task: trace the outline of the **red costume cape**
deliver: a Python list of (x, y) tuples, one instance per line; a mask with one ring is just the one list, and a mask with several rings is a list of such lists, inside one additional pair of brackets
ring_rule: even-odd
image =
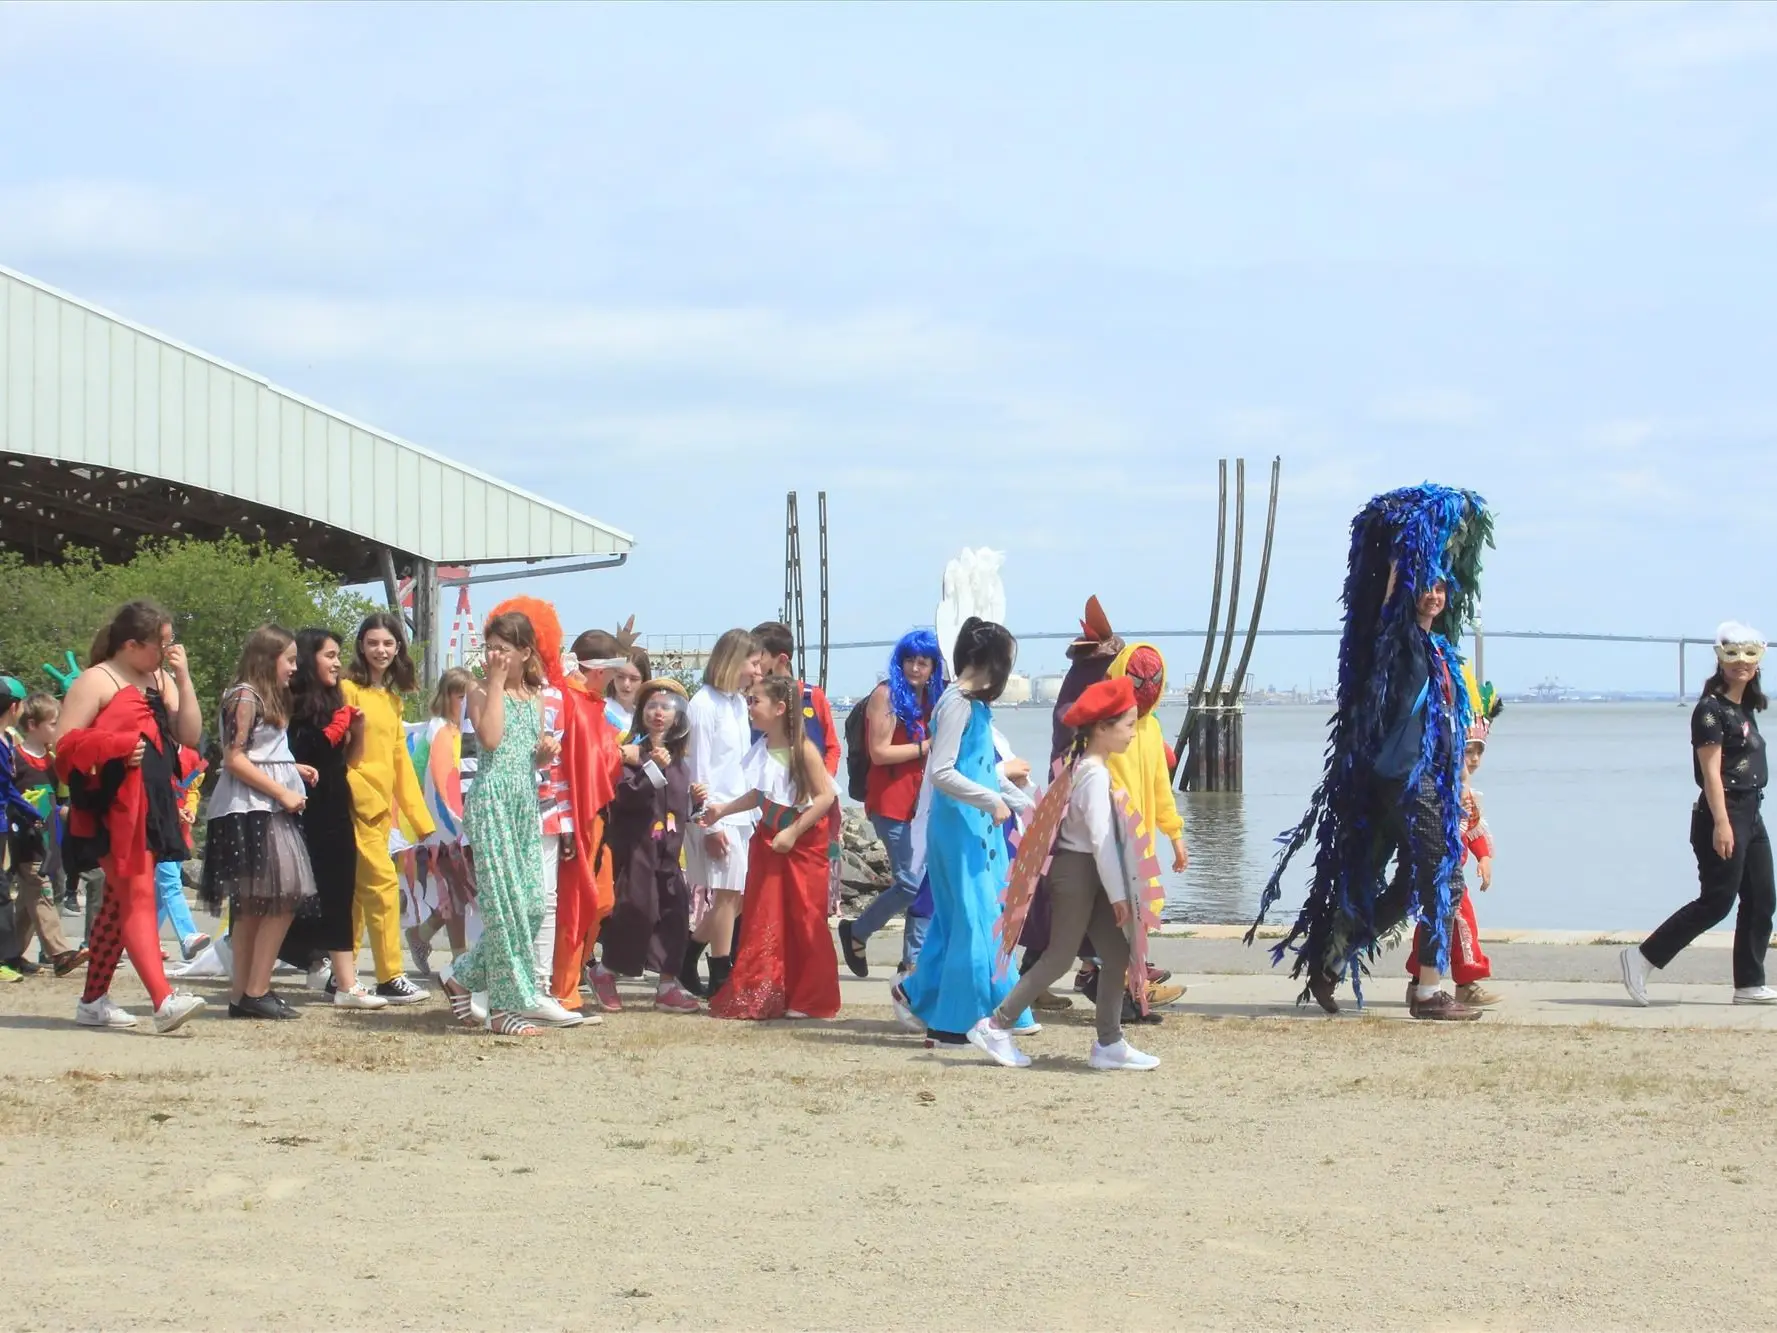
[(610, 863), (602, 855), (606, 808), (611, 804), (622, 769), (617, 735), (605, 718), (603, 700), (592, 697), (578, 679), (563, 681), (564, 719), (562, 754), (574, 824), (575, 857), (559, 864), (557, 896), (557, 928), (551, 987), (557, 1001), (571, 1009), (580, 1008), (579, 985), (581, 972), (600, 925), (614, 906), (614, 885)]
[[(103, 781), (102, 771), (109, 762), (127, 760), (139, 739), (160, 750), (159, 727), (143, 695), (131, 685), (119, 689), (88, 727), (71, 730), (60, 739), (55, 750), (56, 775), (66, 784), (77, 773), (94, 788)], [(108, 877), (115, 882), (154, 872), (154, 860), (146, 845), (147, 802), (141, 767), (125, 767), (121, 783), (103, 815), (74, 807), (69, 810), (69, 833), (78, 838), (96, 837), (101, 821), (109, 839), (109, 849), (103, 860)]]

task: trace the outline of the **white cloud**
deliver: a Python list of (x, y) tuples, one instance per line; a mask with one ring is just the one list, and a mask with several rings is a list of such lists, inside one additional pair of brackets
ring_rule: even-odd
[(889, 159), (888, 141), (845, 113), (829, 110), (821, 110), (803, 116), (779, 128), (775, 136), (776, 149), (786, 158), (855, 173), (871, 172), (883, 166)]
[(984, 334), (908, 310), (871, 310), (829, 317), (803, 316), (758, 306), (611, 306), (489, 301), (396, 300), (248, 294), (225, 302), (207, 301), (190, 311), (192, 323), (225, 340), (232, 356), (294, 362), (348, 362), (437, 370), (466, 369), (546, 377), (613, 369), (693, 370), (807, 384), (942, 378), (978, 371), (995, 359), (998, 351)]
[(1385, 395), (1372, 406), (1372, 416), (1378, 421), (1386, 424), (1420, 428), (1449, 429), (1470, 427), (1478, 424), (1487, 413), (1487, 404), (1463, 390), (1430, 388)]

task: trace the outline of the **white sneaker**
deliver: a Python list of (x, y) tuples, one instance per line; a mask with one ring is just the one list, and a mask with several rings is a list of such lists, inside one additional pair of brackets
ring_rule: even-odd
[(1031, 1059), (1018, 1049), (1010, 1033), (994, 1025), (990, 1018), (984, 1018), (975, 1024), (966, 1035), (969, 1043), (976, 1046), (997, 1063), (1007, 1068), (1024, 1068), (1030, 1065)]
[(128, 1029), (136, 1026), (136, 1018), (116, 1004), (106, 995), (91, 1003), (81, 1001), (77, 1003), (76, 1022), (81, 1025), (109, 1029)]
[(374, 994), (360, 984), (349, 990), (336, 989), (331, 1001), (334, 1007), (356, 1010), (379, 1010), (388, 1007), (388, 1000)]
[(1732, 1003), (1737, 1004), (1768, 1005), (1777, 1004), (1777, 990), (1767, 985), (1751, 988), (1738, 988), (1734, 991)]
[(924, 1024), (920, 1021), (908, 1005), (898, 984), (891, 987), (890, 998), (896, 1020), (904, 1030), (917, 1035), (925, 1033)]
[(1160, 1064), (1159, 1058), (1146, 1054), (1130, 1046), (1125, 1038), (1109, 1046), (1101, 1046), (1094, 1040), (1089, 1059), (1089, 1066), (1096, 1070), (1152, 1070)]
[(324, 959), (309, 969), (306, 980), (306, 986), (309, 991), (324, 993), (333, 979), (331, 961)]
[(198, 932), (183, 938), (180, 945), (182, 959), (187, 962), (191, 961), (211, 943), (211, 936)]
[(201, 997), (174, 991), (154, 1010), (154, 1024), (156, 1032), (160, 1034), (170, 1033), (180, 1027), (191, 1017), (206, 1007), (206, 1001)]
[(1646, 1007), (1649, 1003), (1646, 987), (1650, 965), (1638, 946), (1628, 946), (1621, 951), (1620, 962), (1622, 981), (1632, 1000), (1637, 1006)]
[(587, 1021), (583, 1015), (568, 1010), (552, 997), (544, 995), (536, 1006), (522, 1012), (523, 1016), (532, 1021), (549, 1027), (566, 1028), (580, 1025)]

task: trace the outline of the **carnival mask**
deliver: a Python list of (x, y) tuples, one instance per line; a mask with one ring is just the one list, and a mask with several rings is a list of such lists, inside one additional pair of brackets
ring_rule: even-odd
[(1736, 644), (1716, 644), (1716, 653), (1719, 663), (1726, 665), (1740, 663), (1759, 664), (1766, 652), (1765, 645), (1754, 643), (1740, 643)]
[(1164, 662), (1157, 650), (1145, 645), (1133, 649), (1125, 671), (1134, 687), (1138, 712), (1142, 716), (1148, 715), (1159, 702), (1164, 685), (1165, 673)]

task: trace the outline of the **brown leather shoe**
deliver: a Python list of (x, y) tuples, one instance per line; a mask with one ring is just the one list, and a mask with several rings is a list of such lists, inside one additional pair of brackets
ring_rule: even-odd
[(1044, 1012), (1058, 1012), (1073, 1008), (1071, 999), (1065, 996), (1059, 995), (1051, 990), (1044, 990), (1034, 998), (1031, 1005), (1032, 1009)]
[(88, 960), (89, 954), (87, 949), (81, 948), (59, 954), (52, 960), (54, 972), (57, 977), (64, 977), (85, 964)]
[(1436, 1021), (1472, 1021), (1481, 1018), (1481, 1011), (1461, 1003), (1448, 993), (1440, 989), (1432, 998), (1421, 1000), (1415, 996), (1409, 1005), (1412, 1018)]
[(1478, 982), (1457, 986), (1456, 997), (1459, 1002), (1470, 1007), (1481, 1008), (1487, 1007), (1500, 1003), (1503, 998), (1500, 994), (1491, 991)]
[(1340, 1013), (1340, 1007), (1334, 994), (1338, 983), (1336, 978), (1320, 973), (1311, 974), (1308, 983), (1308, 991), (1323, 1010), (1330, 1015)]

